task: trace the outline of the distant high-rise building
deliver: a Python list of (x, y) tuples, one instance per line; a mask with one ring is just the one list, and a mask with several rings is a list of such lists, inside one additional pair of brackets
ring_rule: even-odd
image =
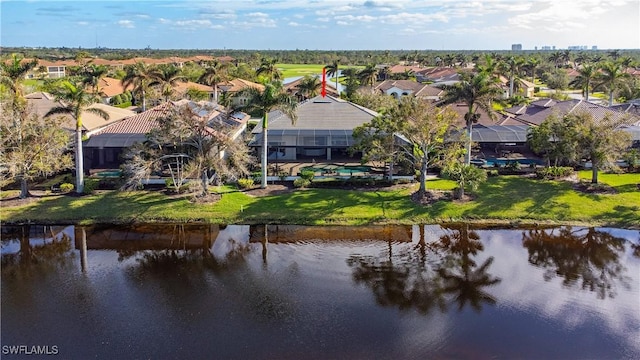
[(584, 45), (580, 46), (568, 46), (568, 50), (587, 50), (588, 48), (588, 46)]
[(598, 50), (598, 48), (595, 44), (594, 47), (593, 45), (591, 49), (594, 50)]
[(551, 47), (553, 46), (543, 46), (542, 45), (541, 50), (545, 51), (543, 50), (553, 50), (551, 49), (555, 50), (555, 46)]
[(521, 51), (522, 49), (522, 44), (512, 44), (511, 49), (513, 51)]

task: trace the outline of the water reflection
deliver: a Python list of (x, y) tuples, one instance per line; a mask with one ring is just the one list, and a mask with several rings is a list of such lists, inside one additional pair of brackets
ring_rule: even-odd
[(325, 227), (287, 226), (210, 225), (193, 223), (52, 227), (34, 226), (2, 227), (2, 344), (57, 344), (66, 358), (256, 358), (341, 358), (639, 358), (640, 282), (639, 238), (636, 231), (569, 227), (517, 230), (485, 230), (465, 224), (419, 226)]
[[(594, 228), (584, 228), (561, 227), (550, 229), (534, 229), (523, 232), (522, 241), (528, 252), (528, 261), (535, 266), (547, 269), (543, 276), (547, 281), (555, 277), (561, 277), (563, 286), (576, 287), (596, 293), (598, 298), (615, 297), (617, 293), (617, 287), (621, 286), (628, 289), (630, 279), (626, 274), (626, 269), (619, 260), (625, 249), (625, 239), (616, 237), (607, 232), (601, 231)], [(638, 250), (636, 244), (635, 254)]]
[(467, 303), (476, 311), (482, 311), (482, 304), (493, 305), (497, 300), (484, 289), (502, 281), (488, 273), (493, 257), (486, 258), (479, 267), (474, 260), (483, 247), (478, 234), (469, 228), (469, 224), (443, 226), (444, 234), (436, 241), (427, 243), (424, 234), (424, 227), (419, 226), (420, 234), (416, 247), (403, 247), (394, 254), (392, 241), (390, 239), (387, 254), (379, 256), (351, 256), (347, 261), (348, 265), (354, 269), (353, 277), (356, 282), (364, 284), (372, 290), (378, 304), (385, 306), (395, 306), (402, 309), (414, 308), (423, 314), (428, 314), (434, 307), (445, 312), (453, 302), (461, 312)]

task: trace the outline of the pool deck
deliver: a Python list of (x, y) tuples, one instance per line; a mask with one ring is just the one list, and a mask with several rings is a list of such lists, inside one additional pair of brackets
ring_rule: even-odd
[[(339, 161), (331, 162), (300, 162), (296, 161), (284, 162), (280, 162), (276, 163), (272, 161), (269, 164), (269, 174), (276, 174), (282, 172), (286, 173), (289, 176), (296, 176), (301, 172), (303, 168), (312, 167), (316, 169), (321, 169), (316, 174), (320, 175), (320, 172), (327, 174), (335, 174), (337, 168), (348, 166), (349, 167), (356, 167), (367, 166), (371, 167), (371, 173), (382, 174), (384, 170), (370, 163), (362, 164), (359, 162), (343, 162)], [(369, 172), (352, 171), (354, 175), (367, 175)]]

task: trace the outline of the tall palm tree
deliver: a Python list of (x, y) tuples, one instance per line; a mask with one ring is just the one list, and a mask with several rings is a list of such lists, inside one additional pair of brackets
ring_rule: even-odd
[(258, 112), (262, 117), (262, 141), (262, 160), (261, 165), (262, 169), (261, 180), (261, 188), (267, 188), (268, 142), (267, 136), (268, 128), (268, 113), (275, 110), (279, 110), (293, 122), (294, 126), (297, 119), (297, 103), (295, 99), (284, 92), (278, 83), (266, 83), (264, 90), (248, 87), (238, 92), (236, 96), (246, 97), (248, 100), (246, 105), (242, 107), (248, 112)]
[(165, 98), (165, 102), (169, 102), (169, 97), (173, 94), (174, 88), (178, 82), (187, 82), (186, 76), (182, 75), (181, 70), (177, 67), (173, 65), (161, 65), (156, 68), (150, 73), (152, 80), (150, 84), (152, 86), (156, 85), (160, 86), (161, 92)]
[(275, 58), (273, 59), (263, 58), (260, 65), (256, 71), (256, 75), (259, 76), (263, 75), (267, 77), (271, 81), (278, 81), (282, 80), (282, 72), (277, 68), (276, 63), (277, 60)]
[(99, 94), (99, 86), (100, 80), (108, 74), (109, 70), (105, 65), (101, 65), (90, 64), (86, 68), (81, 75), (83, 76), (82, 83), (86, 86), (90, 86), (94, 94)]
[(481, 63), (477, 62), (475, 68), (477, 72), (481, 73), (485, 73), (492, 77), (497, 79), (499, 74), (498, 69), (499, 62), (498, 61), (494, 54), (484, 53), (483, 59)]
[(24, 58), (14, 53), (9, 61), (5, 62), (5, 61), (0, 62), (0, 84), (4, 85), (12, 94), (14, 110), (18, 110), (25, 105), (22, 83), (27, 73), (36, 67), (38, 63), (37, 58), (30, 61), (24, 61)]
[(519, 76), (520, 68), (526, 63), (522, 57), (517, 57), (511, 56), (503, 61), (501, 67), (504, 72), (508, 75), (509, 81), (509, 91), (508, 95), (510, 99), (514, 94), (515, 81)]
[(593, 83), (596, 78), (598, 71), (596, 67), (590, 64), (582, 65), (582, 68), (578, 70), (579, 75), (574, 78), (570, 83), (570, 85), (576, 87), (580, 87), (585, 97), (585, 101), (589, 101), (589, 93)]
[(453, 85), (443, 86), (445, 93), (441, 101), (442, 105), (458, 103), (466, 103), (468, 110), (464, 117), (466, 125), (467, 132), (465, 160), (465, 164), (469, 165), (471, 156), (471, 139), (473, 123), (477, 122), (480, 116), (477, 112), (478, 108), (484, 110), (489, 116), (494, 117), (494, 111), (492, 107), (492, 102), (500, 96), (502, 92), (498, 86), (496, 80), (489, 74), (483, 72), (479, 73), (460, 73), (461, 81)]
[(360, 80), (363, 85), (365, 84), (370, 85), (372, 89), (377, 79), (377, 76), (379, 71), (375, 64), (368, 64), (366, 67), (358, 72), (358, 76)]
[(531, 80), (532, 84), (535, 84), (535, 79), (536, 71), (541, 62), (542, 61), (538, 58), (536, 57), (532, 57), (527, 60), (526, 65), (530, 70), (531, 72)]
[(132, 86), (134, 92), (140, 93), (142, 104), (142, 112), (146, 111), (146, 92), (152, 82), (151, 73), (153, 69), (142, 62), (138, 62), (133, 65), (129, 66), (125, 69), (126, 73), (121, 82), (122, 86), (125, 88)]
[(306, 99), (308, 99), (317, 96), (322, 86), (322, 84), (316, 76), (307, 75), (302, 78), (300, 82), (297, 86), (299, 93)]
[(217, 60), (213, 60), (206, 63), (204, 69), (205, 69), (204, 73), (200, 77), (198, 81), (207, 85), (212, 86), (214, 93), (214, 101), (218, 102), (217, 84), (222, 83), (228, 79), (228, 63), (222, 63)]
[(98, 108), (90, 108), (90, 106), (98, 101), (98, 97), (94, 94), (85, 91), (81, 83), (75, 84), (65, 80), (61, 85), (54, 93), (56, 99), (64, 105), (51, 108), (45, 115), (45, 117), (64, 114), (72, 116), (76, 120), (75, 136), (76, 134), (75, 151), (76, 181), (76, 192), (80, 194), (83, 192), (84, 181), (83, 176), (83, 160), (82, 137), (82, 129), (83, 125), (81, 116), (83, 112), (90, 112), (106, 120), (109, 120), (109, 114), (103, 110)]
[(335, 76), (336, 90), (339, 94), (338, 86), (339, 72), (339, 59), (335, 59), (331, 64), (325, 66), (326, 71), (326, 75), (329, 77)]
[(609, 106), (613, 106), (614, 93), (618, 88), (621, 84), (623, 80), (629, 77), (629, 74), (625, 72), (623, 66), (617, 62), (608, 61), (601, 64), (600, 68), (599, 83), (598, 85), (606, 88), (609, 92)]

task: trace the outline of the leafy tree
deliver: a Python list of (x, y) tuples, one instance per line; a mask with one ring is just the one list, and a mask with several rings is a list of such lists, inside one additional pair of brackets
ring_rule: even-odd
[(367, 162), (371, 161), (376, 162), (381, 162), (388, 166), (388, 178), (391, 179), (394, 172), (394, 164), (403, 153), (402, 147), (397, 142), (397, 134), (401, 132), (406, 125), (405, 116), (408, 110), (397, 105), (392, 107), (379, 116), (374, 117), (371, 121), (355, 128), (352, 135), (355, 140), (355, 144), (351, 147), (350, 151), (363, 151), (362, 161)]
[(283, 92), (282, 87), (276, 83), (266, 83), (264, 90), (248, 87), (237, 93), (237, 96), (248, 98), (247, 105), (242, 107), (248, 112), (258, 111), (262, 117), (262, 137), (263, 142), (262, 147), (262, 173), (261, 188), (267, 188), (268, 142), (268, 113), (274, 110), (279, 110), (295, 124), (297, 117), (296, 111), (297, 107), (297, 103), (294, 98)]
[(50, 117), (54, 115), (71, 115), (76, 122), (75, 133), (75, 156), (76, 178), (76, 192), (82, 195), (84, 188), (83, 154), (82, 143), (82, 131), (83, 125), (81, 116), (83, 112), (90, 112), (108, 121), (109, 116), (104, 110), (97, 108), (90, 108), (92, 104), (99, 101), (96, 95), (86, 92), (80, 83), (74, 84), (68, 81), (64, 81), (58, 89), (54, 92), (55, 98), (64, 105), (51, 108), (45, 115), (45, 117)]
[[(1, 103), (3, 109), (0, 115), (0, 164), (6, 167), (6, 172), (1, 175), (20, 182), (21, 187), (20, 198), (24, 198), (29, 196), (28, 182), (38, 177), (49, 176), (58, 172), (72, 167), (71, 157), (67, 152), (69, 141), (69, 134), (61, 126), (61, 119), (52, 119), (46, 122), (30, 111), (16, 111), (11, 108), (10, 101)], [(14, 120), (20, 117), (20, 121)]]
[(360, 89), (354, 93), (351, 99), (352, 102), (366, 108), (371, 109), (379, 113), (382, 113), (398, 105), (398, 101), (392, 96), (380, 93), (373, 93)]
[(419, 193), (422, 197), (426, 192), (426, 177), (428, 168), (439, 162), (441, 158), (446, 151), (455, 151), (455, 146), (446, 143), (446, 137), (451, 129), (454, 125), (456, 117), (456, 113), (449, 109), (439, 109), (430, 104), (411, 97), (405, 97), (400, 100), (399, 108), (407, 109), (397, 113), (403, 117), (397, 122), (407, 121), (407, 125), (401, 129), (402, 135), (411, 143), (409, 156), (413, 158), (417, 164), (420, 164), (420, 182)]
[[(141, 183), (142, 179), (149, 177), (154, 171), (162, 171), (164, 167), (169, 168), (170, 172), (179, 171), (180, 175), (174, 178), (174, 184), (180, 187), (185, 178), (200, 178), (199, 194), (204, 197), (209, 193), (208, 185), (217, 180), (226, 179), (234, 180), (249, 173), (248, 167), (252, 160), (243, 141), (236, 141), (231, 138), (231, 132), (235, 129), (230, 129), (224, 122), (216, 120), (209, 120), (208, 116), (215, 110), (207, 105), (184, 104), (186, 105), (172, 107), (168, 115), (158, 119), (159, 127), (147, 134), (147, 141), (143, 144), (132, 147), (124, 156), (126, 160), (124, 170), (127, 180), (124, 188), (137, 188)], [(176, 161), (181, 163), (179, 168), (173, 165)]]
[(161, 94), (165, 97), (165, 102), (168, 102), (170, 97), (174, 92), (174, 88), (178, 82), (186, 82), (186, 78), (181, 74), (181, 70), (177, 67), (173, 65), (161, 65), (153, 69), (150, 73), (151, 81), (150, 85), (154, 86), (156, 85), (160, 87)]
[(565, 70), (561, 69), (556, 69), (549, 72), (543, 74), (544, 80), (550, 89), (562, 90), (567, 88), (569, 84), (569, 79), (567, 74)]
[(187, 89), (186, 96), (190, 99), (194, 101), (205, 101), (209, 100), (209, 93), (206, 91), (201, 90), (191, 87)]
[(342, 74), (345, 78), (346, 84), (345, 95), (347, 99), (352, 100), (353, 96), (360, 85), (360, 80), (358, 75), (359, 73), (356, 68), (347, 68), (342, 70)]
[(467, 130), (467, 151), (465, 155), (465, 163), (469, 166), (471, 155), (471, 136), (473, 123), (477, 122), (480, 116), (477, 112), (478, 108), (484, 110), (489, 116), (494, 117), (494, 111), (491, 103), (501, 95), (501, 91), (494, 77), (484, 71), (476, 74), (472, 73), (460, 73), (461, 81), (453, 85), (444, 86), (445, 93), (440, 104), (446, 104), (463, 103), (467, 105), (467, 112), (464, 116)]
[(224, 63), (223, 63), (216, 60), (205, 63), (204, 72), (200, 77), (198, 81), (207, 85), (212, 86), (214, 93), (214, 101), (218, 102), (218, 84), (225, 82), (229, 78), (228, 71), (228, 64)]
[(581, 113), (567, 115), (568, 118), (574, 117), (572, 123), (576, 125), (577, 139), (577, 148), (581, 156), (592, 162), (592, 178), (591, 183), (598, 184), (598, 171), (614, 163), (631, 145), (631, 141), (630, 134), (620, 129), (620, 126), (630, 124), (629, 118), (624, 117), (617, 120), (608, 115), (601, 120), (595, 120), (589, 113)]
[(578, 70), (579, 75), (574, 78), (568, 85), (575, 87), (580, 87), (585, 98), (585, 101), (589, 101), (589, 93), (595, 80), (598, 75), (598, 71), (597, 68), (589, 64), (587, 64)]
[(146, 98), (147, 92), (152, 82), (152, 78), (151, 74), (154, 68), (148, 66), (142, 62), (137, 62), (136, 64), (126, 67), (126, 75), (121, 79), (122, 86), (126, 88), (132, 85), (133, 91), (140, 94), (142, 105), (142, 112), (146, 111)]
[(609, 92), (609, 106), (613, 106), (614, 95), (615, 91), (619, 89), (621, 85), (623, 80), (628, 78), (630, 75), (626, 73), (623, 67), (620, 63), (608, 61), (601, 64), (600, 69), (600, 74), (598, 80), (598, 86), (603, 87)]
[(531, 71), (531, 80), (532, 84), (535, 84), (536, 71), (539, 66), (540, 66), (541, 62), (539, 58), (535, 57), (532, 57), (528, 59), (527, 58), (525, 66)]
[(573, 123), (576, 119), (572, 117), (566, 118), (561, 117), (556, 114), (552, 114), (542, 122), (539, 126), (531, 128), (527, 139), (528, 143), (532, 150), (538, 154), (542, 154), (547, 161), (548, 165), (558, 166), (562, 163), (567, 164), (574, 164), (578, 159), (577, 140), (577, 136), (576, 124)]

